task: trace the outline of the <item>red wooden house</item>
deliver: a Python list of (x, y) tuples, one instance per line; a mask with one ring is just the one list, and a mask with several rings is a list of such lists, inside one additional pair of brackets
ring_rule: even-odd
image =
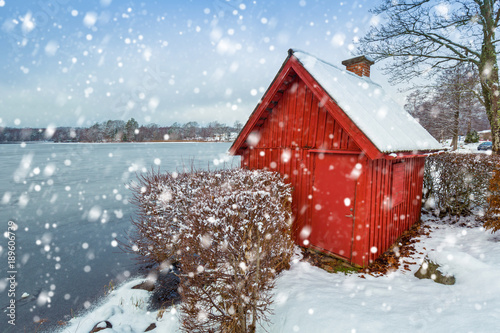
[(365, 266), (390, 247), (392, 243), (420, 217), (425, 152), (441, 149), (440, 144), (414, 119), (384, 93), (383, 89), (369, 78), (371, 60), (363, 56), (343, 61), (348, 70), (336, 67), (304, 52), (289, 50), (289, 54), (276, 76), (230, 149), (230, 154), (241, 155), (241, 164), (243, 168), (276, 170), (287, 177), (293, 186), (294, 237), (298, 244), (341, 257), (356, 265)]

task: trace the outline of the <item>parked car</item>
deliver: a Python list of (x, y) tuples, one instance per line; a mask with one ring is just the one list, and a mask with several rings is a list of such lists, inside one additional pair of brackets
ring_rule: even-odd
[(488, 141), (489, 142), (484, 142), (478, 145), (477, 150), (492, 150), (492, 142)]

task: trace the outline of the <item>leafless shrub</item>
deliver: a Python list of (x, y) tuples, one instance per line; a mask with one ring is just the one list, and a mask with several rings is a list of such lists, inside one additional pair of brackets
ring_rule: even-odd
[(487, 199), (488, 207), (486, 213), (484, 217), (484, 224), (485, 228), (493, 233), (500, 230), (500, 165), (497, 164), (492, 177), (489, 183), (489, 195)]
[(470, 214), (471, 210), (476, 207), (486, 207), (487, 201), (489, 180), (491, 177), (494, 166), (500, 161), (498, 157), (494, 155), (476, 154), (466, 154), (442, 153), (427, 157), (424, 178), (424, 199), (426, 202), (425, 207), (432, 209), (441, 215), (448, 215), (457, 216)]
[(136, 235), (131, 237), (131, 248), (146, 261), (160, 263), (176, 261), (180, 272), (180, 284), (182, 329), (186, 332), (255, 332), (256, 325), (266, 318), (272, 299), (271, 292), (277, 274), (288, 267), (293, 248), (293, 242), (290, 235), (291, 205), (291, 186), (284, 183), (278, 174), (266, 171), (253, 171), (235, 169), (213, 172), (204, 171), (178, 174), (160, 174), (152, 172), (139, 178), (138, 183), (133, 186), (134, 202), (139, 208), (138, 218), (134, 222)]
[(187, 182), (192, 176), (186, 173), (168, 173), (162, 174), (152, 171), (145, 174), (138, 175), (138, 180), (129, 186), (133, 193), (132, 202), (137, 208), (137, 216), (132, 222), (135, 231), (129, 236), (129, 244), (124, 244), (125, 250), (134, 252), (139, 260), (151, 264), (162, 264), (176, 261), (177, 243), (181, 222), (177, 217), (186, 216), (189, 209), (190, 202), (188, 192), (183, 190), (179, 185)]

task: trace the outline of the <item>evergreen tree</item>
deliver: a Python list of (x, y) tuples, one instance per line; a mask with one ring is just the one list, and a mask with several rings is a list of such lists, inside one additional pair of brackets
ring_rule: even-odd
[(479, 136), (477, 132), (478, 131), (472, 130), (468, 132), (465, 138), (465, 143), (475, 143), (479, 142)]
[(123, 139), (123, 141), (134, 141), (134, 140), (136, 136), (136, 131), (139, 127), (139, 125), (137, 121), (133, 118), (129, 119), (131, 120), (128, 120), (125, 126), (125, 131)]

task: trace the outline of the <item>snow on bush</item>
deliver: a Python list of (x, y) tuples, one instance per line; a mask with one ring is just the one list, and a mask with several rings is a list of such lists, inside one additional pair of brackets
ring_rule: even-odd
[(471, 210), (477, 207), (485, 208), (487, 205), (487, 201), (489, 181), (492, 175), (494, 168), (500, 161), (496, 155), (440, 153), (427, 157), (424, 176), (424, 187), (423, 196), (426, 201), (425, 207), (433, 210), (440, 215), (450, 215), (457, 216), (470, 214)]
[(138, 182), (132, 183), (130, 187), (133, 193), (132, 203), (137, 207), (137, 218), (132, 221), (135, 230), (130, 236), (130, 242), (129, 249), (138, 255), (138, 259), (146, 263), (155, 264), (164, 264), (168, 261), (175, 262), (177, 257), (179, 244), (178, 240), (181, 224), (185, 223), (190, 207), (194, 202), (199, 183), (198, 177), (193, 174), (185, 173), (168, 173), (162, 174), (153, 171), (138, 176)]
[(153, 172), (139, 177), (139, 182), (132, 186), (134, 201), (139, 209), (138, 218), (133, 222), (135, 230), (130, 247), (145, 261), (161, 264), (176, 262), (179, 268), (181, 281), (179, 291), (182, 297), (181, 312), (183, 330), (187, 332), (255, 332), (256, 324), (266, 319), (272, 299), (271, 293), (277, 273), (288, 267), (293, 250), (293, 242), (290, 235), (291, 209), (291, 186), (285, 183), (277, 173), (259, 170), (253, 171), (235, 169), (219, 171), (203, 171), (188, 173), (157, 174)]

